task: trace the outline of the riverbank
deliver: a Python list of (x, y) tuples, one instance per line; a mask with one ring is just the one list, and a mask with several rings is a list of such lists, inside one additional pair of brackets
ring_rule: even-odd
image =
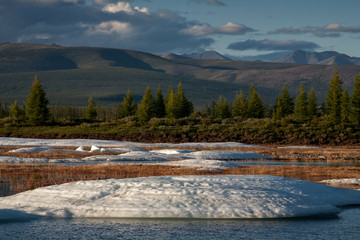
[(42, 138), (45, 139), (95, 139), (128, 141), (153, 143), (158, 142), (178, 143), (191, 142), (227, 142), (231, 141), (252, 144), (270, 144), (287, 145), (291, 144), (304, 145), (319, 145), (338, 146), (351, 145), (355, 146), (360, 144), (360, 131), (359, 127), (356, 128), (352, 125), (331, 126), (323, 120), (318, 119), (311, 122), (299, 123), (291, 120), (273, 121), (270, 119), (249, 119), (245, 120), (237, 119), (209, 119), (195, 118), (173, 119), (151, 119), (146, 125), (141, 125), (134, 119), (128, 118), (110, 122), (98, 122), (75, 124), (55, 124), (44, 126), (31, 126), (11, 124), (10, 123), (0, 126), (0, 137)]

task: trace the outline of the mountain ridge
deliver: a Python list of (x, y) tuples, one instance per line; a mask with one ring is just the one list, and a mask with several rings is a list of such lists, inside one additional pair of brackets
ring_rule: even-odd
[(360, 66), (352, 65), (330, 65), (308, 64), (282, 63), (220, 59), (192, 59), (183, 57), (170, 59), (154, 54), (130, 50), (94, 47), (68, 47), (51, 45), (7, 43), (0, 45), (0, 102), (13, 102), (17, 97), (18, 102), (24, 101), (31, 86), (35, 73), (39, 76), (52, 103), (86, 105), (88, 97), (92, 96), (103, 105), (115, 104), (121, 101), (127, 90), (131, 90), (134, 96), (141, 96), (148, 85), (154, 90), (160, 86), (165, 92), (170, 86), (176, 87), (180, 81), (188, 97), (193, 100), (195, 106), (203, 106), (222, 95), (231, 101), (239, 90), (247, 94), (252, 83), (260, 94), (268, 103), (274, 103), (284, 83), (288, 85), (290, 94), (295, 97), (301, 83), (308, 90), (313, 87), (320, 101), (324, 99), (331, 78), (337, 68), (346, 88), (351, 89), (356, 75), (360, 75)]

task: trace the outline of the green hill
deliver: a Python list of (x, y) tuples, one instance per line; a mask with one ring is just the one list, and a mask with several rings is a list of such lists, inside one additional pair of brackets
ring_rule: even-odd
[(192, 100), (195, 106), (202, 106), (221, 95), (232, 100), (237, 91), (242, 90), (247, 94), (250, 84), (253, 83), (260, 95), (270, 103), (274, 102), (283, 84), (287, 83), (291, 94), (297, 95), (299, 85), (303, 84), (308, 89), (314, 87), (319, 98), (323, 99), (326, 93), (329, 81), (337, 67), (346, 87), (351, 88), (356, 75), (360, 74), (360, 66), (344, 66), (306, 65), (282, 63), (248, 62), (244, 61), (224, 60), (166, 59), (156, 55), (142, 52), (118, 49), (83, 47), (63, 47), (55, 45), (45, 45), (5, 43), (0, 45), (0, 101), (8, 103), (16, 99), (21, 102), (25, 100), (31, 86), (35, 74), (37, 74), (52, 104), (87, 105), (87, 100), (90, 95), (101, 105), (112, 105), (119, 102), (130, 88), (135, 97), (141, 98), (146, 87), (150, 85), (154, 93), (159, 85), (165, 94), (170, 84), (175, 88), (180, 81), (188, 98)]

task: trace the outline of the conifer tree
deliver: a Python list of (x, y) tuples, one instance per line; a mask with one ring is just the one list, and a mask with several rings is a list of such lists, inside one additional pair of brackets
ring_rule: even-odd
[(93, 121), (94, 120), (96, 120), (97, 116), (97, 111), (96, 104), (91, 96), (90, 98), (89, 96), (88, 102), (88, 106), (85, 111), (85, 119)]
[(260, 95), (257, 93), (253, 85), (251, 85), (250, 90), (250, 95), (247, 101), (248, 103), (248, 110), (247, 108), (248, 117), (253, 118), (262, 118), (264, 115), (264, 108), (262, 104)]
[(137, 106), (136, 102), (133, 98), (132, 94), (130, 90), (128, 90), (127, 93), (127, 95), (125, 96), (121, 105), (121, 117), (127, 117), (132, 116), (136, 114)]
[(166, 113), (165, 107), (165, 103), (160, 86), (159, 86), (158, 90), (156, 94), (154, 105), (154, 111), (155, 117), (160, 118), (161, 118), (165, 117)]
[(23, 115), (23, 111), (22, 110), (18, 104), (16, 100), (15, 100), (11, 106), (10, 105), (10, 109), (9, 113), (11, 118), (12, 119), (17, 123), (19, 122)]
[(293, 113), (294, 111), (294, 103), (293, 98), (290, 97), (288, 91), (287, 84), (284, 84), (280, 95), (279, 96), (276, 101), (275, 109), (274, 114), (275, 114), (274, 117), (276, 119), (280, 119), (289, 115)]
[(50, 114), (49, 108), (47, 106), (49, 101), (48, 100), (40, 82), (35, 74), (35, 78), (33, 84), (26, 102), (25, 103), (25, 108), (26, 106), (25, 112), (27, 120), (31, 125), (38, 125), (46, 123), (49, 120)]
[(300, 92), (296, 99), (294, 111), (295, 119), (299, 121), (304, 121), (308, 119), (308, 99), (307, 94), (302, 84), (300, 87)]
[(350, 98), (347, 89), (344, 89), (342, 93), (341, 99), (341, 103), (340, 107), (341, 111), (341, 123), (348, 123), (350, 119)]
[(174, 90), (171, 85), (168, 90), (168, 94), (165, 100), (165, 102), (166, 116), (170, 118), (175, 118), (176, 116), (175, 114), (176, 110), (176, 95)]
[(144, 95), (139, 105), (137, 113), (138, 118), (140, 123), (143, 124), (147, 123), (154, 115), (154, 102), (150, 87), (148, 86), (145, 91)]
[(246, 118), (247, 116), (247, 104), (246, 100), (242, 91), (239, 91), (241, 92), (237, 94), (234, 100), (233, 110), (232, 113), (233, 117), (237, 117)]
[(341, 120), (341, 105), (342, 87), (342, 83), (343, 83), (340, 77), (339, 78), (339, 74), (338, 70), (336, 70), (333, 77), (330, 82), (330, 85), (325, 103), (325, 112), (328, 117), (330, 123), (334, 124), (335, 125), (339, 124)]
[(231, 114), (230, 107), (226, 98), (224, 98), (221, 96), (220, 96), (215, 108), (215, 113), (217, 118), (221, 118), (222, 119), (231, 117)]
[(351, 119), (356, 125), (360, 126), (360, 75), (357, 75), (355, 79), (353, 92), (352, 93), (350, 101), (351, 113)]
[(192, 104), (185, 96), (182, 85), (180, 82), (178, 85), (178, 91), (175, 97), (176, 106), (175, 111), (175, 117), (178, 118), (187, 117), (193, 110)]
[(307, 110), (309, 118), (310, 119), (312, 119), (318, 115), (317, 105), (317, 101), (314, 89), (312, 88), (310, 91), (308, 98), (308, 105)]

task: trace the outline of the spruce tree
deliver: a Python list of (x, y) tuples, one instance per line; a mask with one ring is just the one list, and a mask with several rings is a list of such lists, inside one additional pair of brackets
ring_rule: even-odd
[(11, 106), (10, 107), (9, 113), (12, 120), (13, 119), (16, 123), (20, 123), (19, 122), (23, 115), (23, 111), (18, 104), (16, 100), (15, 100)]
[(246, 118), (247, 116), (247, 104), (246, 100), (242, 91), (239, 91), (241, 92), (237, 94), (234, 100), (234, 102), (232, 114), (233, 117), (237, 117)]
[(308, 99), (307, 94), (302, 84), (300, 87), (300, 92), (296, 99), (294, 111), (295, 119), (299, 121), (304, 121), (308, 119)]
[(342, 83), (343, 83), (340, 77), (339, 78), (339, 74), (338, 70), (336, 70), (333, 77), (330, 82), (330, 85), (325, 103), (325, 112), (328, 117), (329, 122), (332, 124), (336, 125), (340, 123), (341, 119), (341, 105), (342, 87)]
[(275, 114), (274, 117), (276, 119), (280, 119), (289, 115), (293, 113), (294, 111), (294, 103), (293, 98), (291, 98), (288, 92), (287, 84), (284, 84), (280, 95), (279, 96), (276, 101), (275, 109), (274, 114)]
[(138, 108), (137, 115), (140, 123), (143, 124), (147, 123), (154, 115), (154, 102), (150, 87), (148, 86), (140, 103)]
[(264, 117), (264, 108), (262, 104), (260, 95), (257, 93), (253, 85), (251, 85), (250, 90), (250, 95), (247, 101), (248, 103), (248, 110), (247, 108), (248, 117), (253, 118), (260, 118)]
[(352, 93), (350, 101), (351, 113), (351, 119), (356, 125), (360, 126), (360, 75), (357, 75), (355, 79), (353, 92)]
[(156, 94), (154, 105), (154, 111), (155, 117), (160, 118), (161, 118), (165, 117), (166, 113), (165, 107), (165, 103), (160, 86), (159, 86), (158, 90)]
[(88, 106), (85, 111), (85, 119), (92, 121), (96, 120), (98, 114), (97, 113), (96, 103), (94, 101), (92, 97), (89, 97), (88, 102)]
[(312, 88), (310, 91), (308, 98), (308, 105), (307, 110), (309, 119), (312, 119), (318, 115), (317, 105), (317, 101), (314, 89)]
[(174, 89), (170, 85), (168, 92), (168, 94), (165, 100), (165, 102), (166, 116), (170, 118), (175, 118), (176, 116), (176, 95)]
[(341, 123), (348, 123), (350, 120), (350, 98), (347, 89), (344, 89), (342, 93), (341, 99), (341, 103), (340, 107), (341, 111)]
[(220, 96), (215, 108), (215, 114), (217, 118), (221, 118), (222, 119), (231, 117), (231, 113), (229, 104), (228, 103), (227, 99), (226, 99), (221, 96)]
[(33, 84), (26, 102), (25, 103), (25, 108), (26, 106), (25, 112), (28, 123), (32, 125), (40, 125), (45, 123), (49, 120), (50, 114), (49, 108), (47, 106), (49, 101), (48, 100), (40, 82), (35, 74), (35, 78)]
[(189, 116), (193, 110), (193, 108), (192, 104), (185, 96), (181, 83), (179, 83), (178, 86), (178, 91), (176, 95), (175, 96), (175, 103), (176, 101), (175, 108), (175, 114), (174, 114), (176, 118), (181, 118)]
[(123, 99), (123, 101), (121, 105), (121, 117), (127, 117), (132, 116), (136, 114), (137, 106), (136, 102), (133, 98), (132, 94), (130, 90), (129, 91), (128, 89), (127, 94)]

